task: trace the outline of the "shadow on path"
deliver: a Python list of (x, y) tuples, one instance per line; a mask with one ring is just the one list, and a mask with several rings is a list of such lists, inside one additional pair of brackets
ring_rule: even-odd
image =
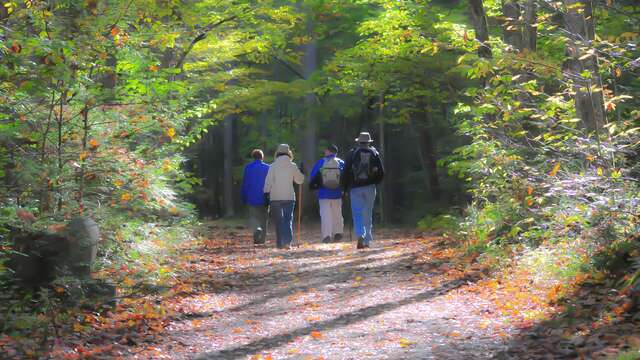
[(479, 276), (473, 277), (466, 277), (451, 281), (435, 289), (422, 292), (399, 301), (390, 302), (367, 307), (348, 313), (344, 314), (332, 319), (318, 322), (286, 333), (253, 341), (244, 345), (229, 349), (201, 354), (195, 357), (197, 359), (236, 359), (245, 357), (260, 352), (278, 347), (293, 341), (298, 337), (308, 335), (313, 331), (329, 330), (345, 326), (365, 320), (406, 305), (431, 299), (444, 294), (470, 281), (477, 281)]

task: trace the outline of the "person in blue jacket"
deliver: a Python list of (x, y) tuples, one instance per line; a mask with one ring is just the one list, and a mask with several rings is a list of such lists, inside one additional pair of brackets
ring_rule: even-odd
[(268, 203), (263, 191), (266, 177), (269, 170), (269, 165), (263, 162), (264, 155), (263, 151), (259, 149), (252, 150), (251, 156), (254, 160), (245, 167), (244, 172), (241, 190), (242, 200), (249, 208), (249, 224), (250, 228), (253, 232), (254, 244), (265, 244), (267, 229)]
[(344, 171), (344, 161), (337, 157), (338, 149), (337, 145), (329, 145), (324, 152), (325, 156), (316, 163), (311, 172), (311, 181), (310, 185), (312, 189), (319, 189), (317, 195), (319, 202), (321, 221), (322, 242), (326, 243), (331, 242), (332, 238), (337, 241), (341, 240), (344, 227), (344, 220), (342, 214), (342, 197), (341, 178)]

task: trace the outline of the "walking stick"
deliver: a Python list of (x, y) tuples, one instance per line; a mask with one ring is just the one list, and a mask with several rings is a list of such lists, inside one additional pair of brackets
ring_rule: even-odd
[(266, 245), (267, 237), (269, 225), (271, 214), (271, 208), (270, 201), (267, 206), (266, 213), (265, 229), (263, 229), (264, 233), (264, 236), (263, 245), (267, 246)]
[(353, 213), (351, 205), (351, 198), (349, 197), (349, 220), (349, 242), (352, 243), (353, 241), (352, 237), (353, 229)]
[(297, 242), (296, 247), (300, 247), (301, 237), (301, 222), (303, 194), (303, 184), (299, 184), (299, 198), (298, 207), (297, 228)]

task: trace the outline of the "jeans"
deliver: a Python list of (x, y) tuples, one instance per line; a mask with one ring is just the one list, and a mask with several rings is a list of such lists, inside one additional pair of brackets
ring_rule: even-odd
[(277, 244), (278, 248), (287, 246), (291, 244), (293, 237), (293, 227), (292, 229), (293, 214), (295, 205), (295, 201), (291, 200), (287, 200), (271, 201), (271, 212), (274, 225), (276, 229)]
[(343, 234), (344, 222), (342, 214), (342, 199), (319, 199), (319, 204), (321, 220), (321, 228), (322, 238), (331, 237), (337, 234)]
[(373, 239), (372, 231), (373, 229), (373, 212), (376, 195), (376, 185), (367, 185), (369, 186), (358, 187), (351, 189), (350, 194), (353, 219), (353, 225), (355, 233), (357, 237), (364, 237), (364, 244), (368, 246)]
[(263, 242), (266, 237), (267, 231), (267, 207), (264, 205), (259, 205), (255, 206), (249, 205), (249, 227), (253, 235), (258, 228), (262, 228), (262, 233), (259, 240)]

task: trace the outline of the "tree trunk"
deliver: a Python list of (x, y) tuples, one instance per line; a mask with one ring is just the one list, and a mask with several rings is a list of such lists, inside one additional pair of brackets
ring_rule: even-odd
[(114, 100), (116, 96), (117, 74), (117, 56), (113, 53), (109, 53), (107, 58), (105, 61), (105, 67), (106, 69), (103, 74), (101, 74), (99, 81), (100, 81), (104, 90), (104, 99), (108, 101)]
[[(380, 155), (384, 163), (386, 143), (385, 132), (384, 105), (385, 98), (383, 93), (379, 97), (378, 106), (378, 110), (377, 114), (379, 125), (380, 149), (379, 148)], [(386, 222), (385, 209), (385, 199), (386, 191), (384, 181), (379, 188), (379, 199), (381, 212), (380, 216), (381, 220), (381, 224)]]
[[(576, 111), (586, 129), (590, 131), (598, 131), (605, 123), (605, 116), (604, 101), (597, 57), (595, 53), (590, 56), (586, 56), (592, 48), (591, 43), (595, 38), (595, 31), (591, 1), (577, 0), (565, 0), (566, 11), (565, 16), (565, 23), (569, 38), (567, 45), (567, 54), (569, 58), (564, 65), (570, 79), (574, 84)], [(591, 76), (587, 78), (581, 75), (587, 71)]]
[(227, 115), (224, 120), (223, 144), (224, 150), (224, 164), (223, 187), (224, 193), (223, 197), (224, 201), (224, 213), (225, 217), (230, 217), (234, 216), (234, 203), (233, 170), (234, 149), (233, 138), (233, 128), (235, 117), (235, 115)]
[(489, 36), (488, 24), (482, 0), (469, 0), (471, 16), (475, 32), (475, 38), (480, 44), (478, 51), (478, 55), (483, 58), (491, 58), (492, 54), (491, 49), (488, 44)]
[(427, 177), (429, 186), (429, 190), (433, 198), (436, 199), (440, 197), (440, 188), (437, 165), (437, 159), (435, 146), (431, 132), (432, 126), (432, 122), (429, 114), (425, 110), (424, 115), (424, 123), (419, 127), (420, 143), (421, 143), (420, 148), (422, 152), (421, 160), (423, 161), (423, 169), (425, 169), (427, 173)]
[[(306, 181), (309, 182), (309, 174), (317, 156), (317, 121), (314, 109), (316, 105), (316, 95), (313, 93), (308, 93), (305, 98), (306, 116), (306, 121), (302, 125), (299, 148), (301, 153), (300, 160), (304, 164), (306, 175)], [(310, 9), (304, 9), (302, 1), (298, 1), (298, 6), (300, 11), (304, 11), (306, 15), (306, 33), (311, 40), (303, 46), (303, 75), (305, 79), (309, 80), (311, 76), (317, 69), (317, 42), (314, 35), (314, 25)], [(312, 210), (314, 203), (312, 196), (307, 196), (303, 201), (304, 210)]]
[(8, 9), (4, 6), (0, 6), (0, 20), (3, 20), (8, 17)]
[(56, 146), (57, 164), (57, 176), (56, 191), (58, 199), (57, 202), (57, 211), (60, 212), (63, 206), (63, 195), (61, 187), (61, 181), (62, 173), (64, 168), (65, 162), (63, 158), (63, 142), (64, 120), (64, 108), (66, 104), (66, 91), (65, 84), (61, 82), (61, 94), (59, 102), (59, 108), (57, 116), (57, 142)]
[(523, 42), (523, 47), (529, 51), (534, 52), (537, 50), (537, 0), (527, 0), (524, 11), (524, 19)]
[(511, 45), (517, 52), (523, 48), (523, 36), (520, 17), (521, 19), (522, 11), (521, 6), (518, 1), (508, 0), (503, 3), (502, 8), (503, 14), (506, 19), (503, 25), (503, 34), (505, 43)]
[[(80, 162), (80, 167), (78, 177), (78, 187), (77, 200), (79, 208), (80, 213), (83, 213), (84, 209), (85, 176), (86, 168), (86, 159), (87, 158), (83, 157)], [(81, 154), (86, 154), (87, 150), (89, 131), (90, 131), (89, 116), (89, 108), (85, 107), (82, 111), (82, 135)]]

